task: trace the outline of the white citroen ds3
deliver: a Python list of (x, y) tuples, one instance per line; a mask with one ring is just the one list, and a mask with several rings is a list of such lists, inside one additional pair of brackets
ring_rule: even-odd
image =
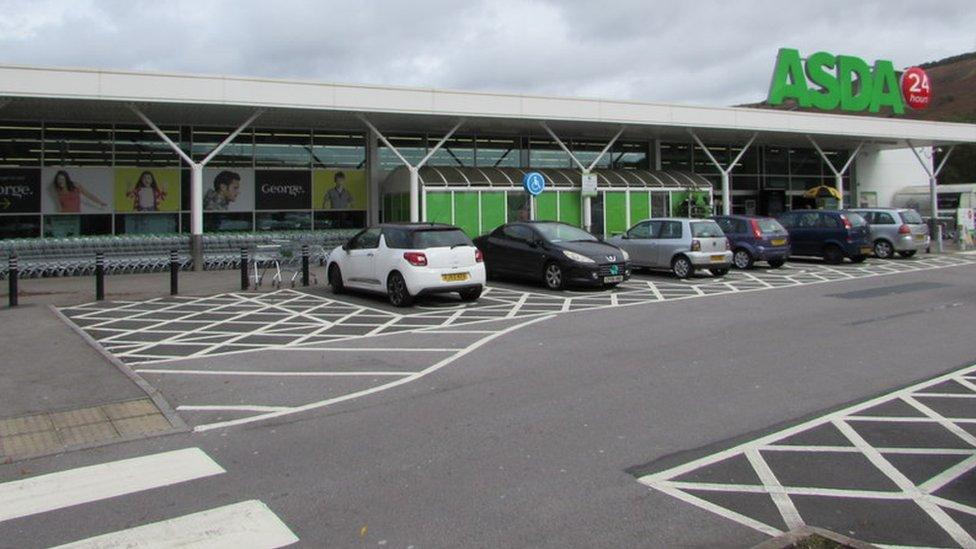
[(348, 289), (357, 289), (386, 294), (393, 305), (399, 307), (409, 307), (416, 297), (428, 294), (458, 292), (462, 301), (475, 301), (481, 295), (486, 278), (482, 254), (463, 231), (451, 225), (427, 223), (388, 223), (362, 230), (348, 242), (330, 252), (326, 269), (329, 284), (335, 294)]

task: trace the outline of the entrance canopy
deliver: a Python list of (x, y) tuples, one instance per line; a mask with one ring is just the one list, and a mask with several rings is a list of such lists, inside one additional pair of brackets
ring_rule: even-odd
[[(521, 188), (523, 176), (530, 172), (539, 172), (546, 180), (547, 187), (568, 189), (581, 187), (581, 175), (578, 170), (549, 168), (545, 169), (447, 167), (428, 167), (419, 169), (420, 180), (426, 188), (441, 188), (445, 187), (481, 189), (500, 188)], [(710, 190), (712, 186), (709, 180), (699, 174), (677, 171), (623, 170), (595, 169), (592, 173), (597, 175), (598, 188), (613, 189)], [(383, 185), (388, 189), (404, 189), (409, 185), (409, 171), (405, 166), (391, 172)]]

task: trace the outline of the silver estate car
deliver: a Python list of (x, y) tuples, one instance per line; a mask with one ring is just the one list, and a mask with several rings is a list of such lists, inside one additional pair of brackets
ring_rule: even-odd
[(632, 266), (659, 269), (669, 269), (679, 278), (691, 277), (697, 269), (706, 269), (716, 276), (721, 276), (727, 273), (730, 267), (733, 255), (730, 249), (728, 240), (716, 222), (708, 219), (662, 218), (655, 218), (639, 222), (622, 235), (611, 237), (607, 242), (624, 250), (629, 254)]
[(926, 249), (930, 245), (929, 229), (919, 214), (914, 209), (896, 208), (860, 208), (850, 210), (858, 213), (868, 221), (870, 228), (870, 236), (874, 253), (880, 259), (890, 259), (896, 253), (905, 258), (915, 255), (917, 251)]

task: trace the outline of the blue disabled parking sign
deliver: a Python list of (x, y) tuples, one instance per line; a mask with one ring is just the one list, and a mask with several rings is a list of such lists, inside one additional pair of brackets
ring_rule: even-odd
[(524, 175), (523, 180), (523, 187), (531, 196), (539, 196), (545, 189), (545, 179), (542, 174), (535, 172), (529, 172)]

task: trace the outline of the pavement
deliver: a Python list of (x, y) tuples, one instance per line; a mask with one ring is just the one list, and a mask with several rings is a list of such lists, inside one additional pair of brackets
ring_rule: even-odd
[[(242, 524), (255, 524), (254, 545), (440, 547), (464, 545), (535, 546), (749, 546), (801, 521), (892, 546), (969, 546), (976, 529), (973, 423), (971, 322), (976, 308), (973, 256), (931, 257), (944, 262), (878, 261), (820, 269), (817, 263), (798, 262), (794, 272), (683, 281), (656, 274), (640, 274), (614, 298), (589, 291), (554, 297), (540, 288), (508, 281), (497, 285), (506, 301), (485, 306), (516, 313), (502, 318), (446, 302), (430, 302), (405, 317), (427, 318), (427, 324), (403, 318), (368, 295), (334, 298), (323, 291), (241, 294), (230, 284), (207, 295), (222, 295), (225, 302), (172, 312), (191, 316), (224, 305), (269, 317), (224, 333), (214, 325), (228, 319), (205, 317), (207, 337), (249, 338), (279, 329), (293, 341), (251, 342), (254, 347), (210, 354), (145, 355), (124, 363), (127, 345), (151, 345), (136, 324), (90, 335), (97, 340), (121, 335), (112, 366), (126, 365), (151, 384), (193, 429), (0, 466), (0, 546), (35, 547), (102, 538), (103, 545), (171, 531), (231, 533)], [(158, 329), (157, 310), (186, 302), (143, 290), (104, 308), (76, 298), (62, 303), (67, 316), (105, 322), (129, 303)], [(139, 472), (101, 488), (72, 492), (75, 477), (132, 467)], [(333, 310), (376, 317), (346, 325), (360, 333), (328, 334)], [(79, 332), (98, 330), (80, 321)], [(383, 332), (398, 321), (404, 330)]]

